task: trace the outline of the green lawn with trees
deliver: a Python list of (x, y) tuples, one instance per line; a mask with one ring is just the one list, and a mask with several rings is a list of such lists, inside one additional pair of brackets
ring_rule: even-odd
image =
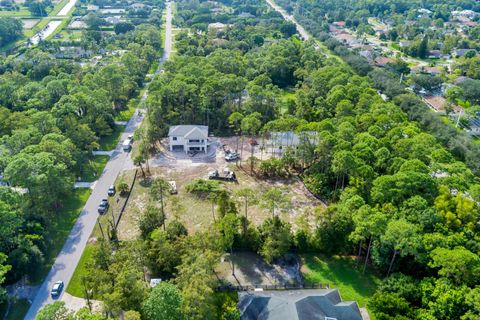
[(85, 297), (85, 287), (83, 283), (83, 279), (88, 273), (89, 264), (93, 262), (94, 245), (88, 244), (85, 248), (78, 264), (66, 290), (70, 294), (77, 297)]
[(114, 125), (109, 134), (101, 137), (99, 141), (99, 150), (110, 151), (114, 149), (115, 149), (119, 142), (121, 136), (124, 130), (124, 126), (116, 125)]
[(360, 307), (366, 307), (368, 301), (374, 294), (381, 279), (375, 272), (368, 269), (364, 275), (362, 272), (362, 263), (357, 264), (353, 257), (335, 255), (330, 257), (324, 255), (306, 254), (302, 256), (302, 271), (306, 284), (328, 284), (330, 287), (339, 289), (343, 300), (356, 300)]
[(109, 156), (101, 155), (96, 155), (98, 156), (93, 156), (93, 158), (88, 160), (84, 167), (82, 170), (81, 181), (90, 182), (92, 182), (98, 179), (102, 173), (104, 169), (106, 164), (110, 158)]

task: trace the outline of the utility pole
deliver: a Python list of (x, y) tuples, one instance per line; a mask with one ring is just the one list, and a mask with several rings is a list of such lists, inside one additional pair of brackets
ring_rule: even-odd
[(166, 229), (166, 215), (164, 211), (164, 207), (163, 192), (163, 179), (160, 184), (160, 192), (161, 210), (164, 217), (163, 226), (164, 232)]

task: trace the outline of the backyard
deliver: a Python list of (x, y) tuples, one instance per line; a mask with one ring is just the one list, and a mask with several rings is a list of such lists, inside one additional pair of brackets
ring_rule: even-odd
[(365, 307), (369, 299), (375, 292), (376, 288), (380, 281), (379, 276), (367, 268), (366, 273), (362, 275), (361, 268), (356, 268), (355, 258), (347, 256), (338, 256), (328, 257), (316, 254), (305, 254), (301, 256), (302, 262), (302, 273), (306, 284), (314, 284), (318, 283), (327, 284), (332, 288), (338, 288), (343, 300), (356, 300), (360, 307)]

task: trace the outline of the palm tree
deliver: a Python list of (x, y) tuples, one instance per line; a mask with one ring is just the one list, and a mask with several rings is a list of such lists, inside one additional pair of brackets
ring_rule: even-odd
[(141, 155), (137, 155), (133, 160), (134, 165), (140, 167), (140, 168), (142, 172), (142, 175), (145, 179), (145, 172), (142, 165), (145, 161), (143, 156)]

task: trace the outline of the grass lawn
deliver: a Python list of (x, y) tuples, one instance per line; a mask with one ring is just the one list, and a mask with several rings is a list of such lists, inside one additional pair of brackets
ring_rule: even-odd
[(70, 196), (65, 200), (63, 208), (59, 209), (55, 219), (51, 219), (50, 230), (50, 246), (45, 257), (46, 264), (41, 267), (33, 282), (38, 283), (43, 280), (43, 279), (49, 271), (56, 257), (60, 251), (73, 226), (91, 193), (91, 189), (74, 189)]
[(83, 181), (88, 182), (92, 182), (98, 179), (103, 171), (110, 157), (105, 155), (97, 155), (99, 156), (94, 156), (92, 160), (91, 158), (85, 166), (83, 171), (83, 175), (81, 176), (82, 180)]
[(301, 256), (303, 264), (302, 271), (306, 283), (316, 283), (329, 284), (331, 288), (338, 288), (343, 300), (356, 300), (360, 307), (365, 307), (369, 299), (375, 292), (377, 286), (380, 281), (377, 275), (368, 270), (364, 276), (360, 270), (356, 269), (354, 259), (350, 257), (343, 257), (339, 256), (327, 257), (320, 255), (307, 254)]
[(52, 39), (52, 40), (60, 42), (61, 41), (81, 41), (82, 31), (76, 30), (67, 30), (63, 29), (60, 33), (62, 37), (60, 38), (56, 38)]
[(3, 17), (27, 17), (31, 16), (31, 15), (30, 11), (22, 9), (23, 10), (15, 11), (0, 11), (0, 16)]
[(3, 320), (19, 320), (23, 319), (28, 311), (30, 304), (26, 299), (21, 299), (16, 301), (14, 301), (16, 302), (12, 305), (8, 316), (3, 318)]
[(288, 111), (288, 107), (289, 103), (292, 103), (292, 101), (295, 101), (295, 92), (293, 88), (289, 88), (287, 89), (282, 91), (282, 92), (279, 97), (280, 103), (280, 113), (284, 114), (285, 113)]
[(93, 244), (87, 244), (79, 262), (76, 268), (69, 284), (66, 290), (69, 294), (77, 297), (84, 298), (84, 289), (82, 283), (82, 277), (87, 274), (87, 265), (90, 260), (91, 262), (93, 258), (94, 246)]
[(115, 149), (119, 141), (120, 137), (124, 130), (124, 126), (114, 126), (113, 131), (111, 135), (102, 137), (99, 142), (100, 146), (100, 150), (102, 150), (109, 151)]
[[(116, 115), (115, 117), (115, 121), (129, 121), (130, 119), (133, 115), (137, 106), (138, 106), (139, 101), (140, 100), (135, 98), (130, 100), (128, 104), (127, 109), (123, 110)], [(146, 90), (142, 89), (139, 94), (139, 97), (141, 97), (145, 91)]]

